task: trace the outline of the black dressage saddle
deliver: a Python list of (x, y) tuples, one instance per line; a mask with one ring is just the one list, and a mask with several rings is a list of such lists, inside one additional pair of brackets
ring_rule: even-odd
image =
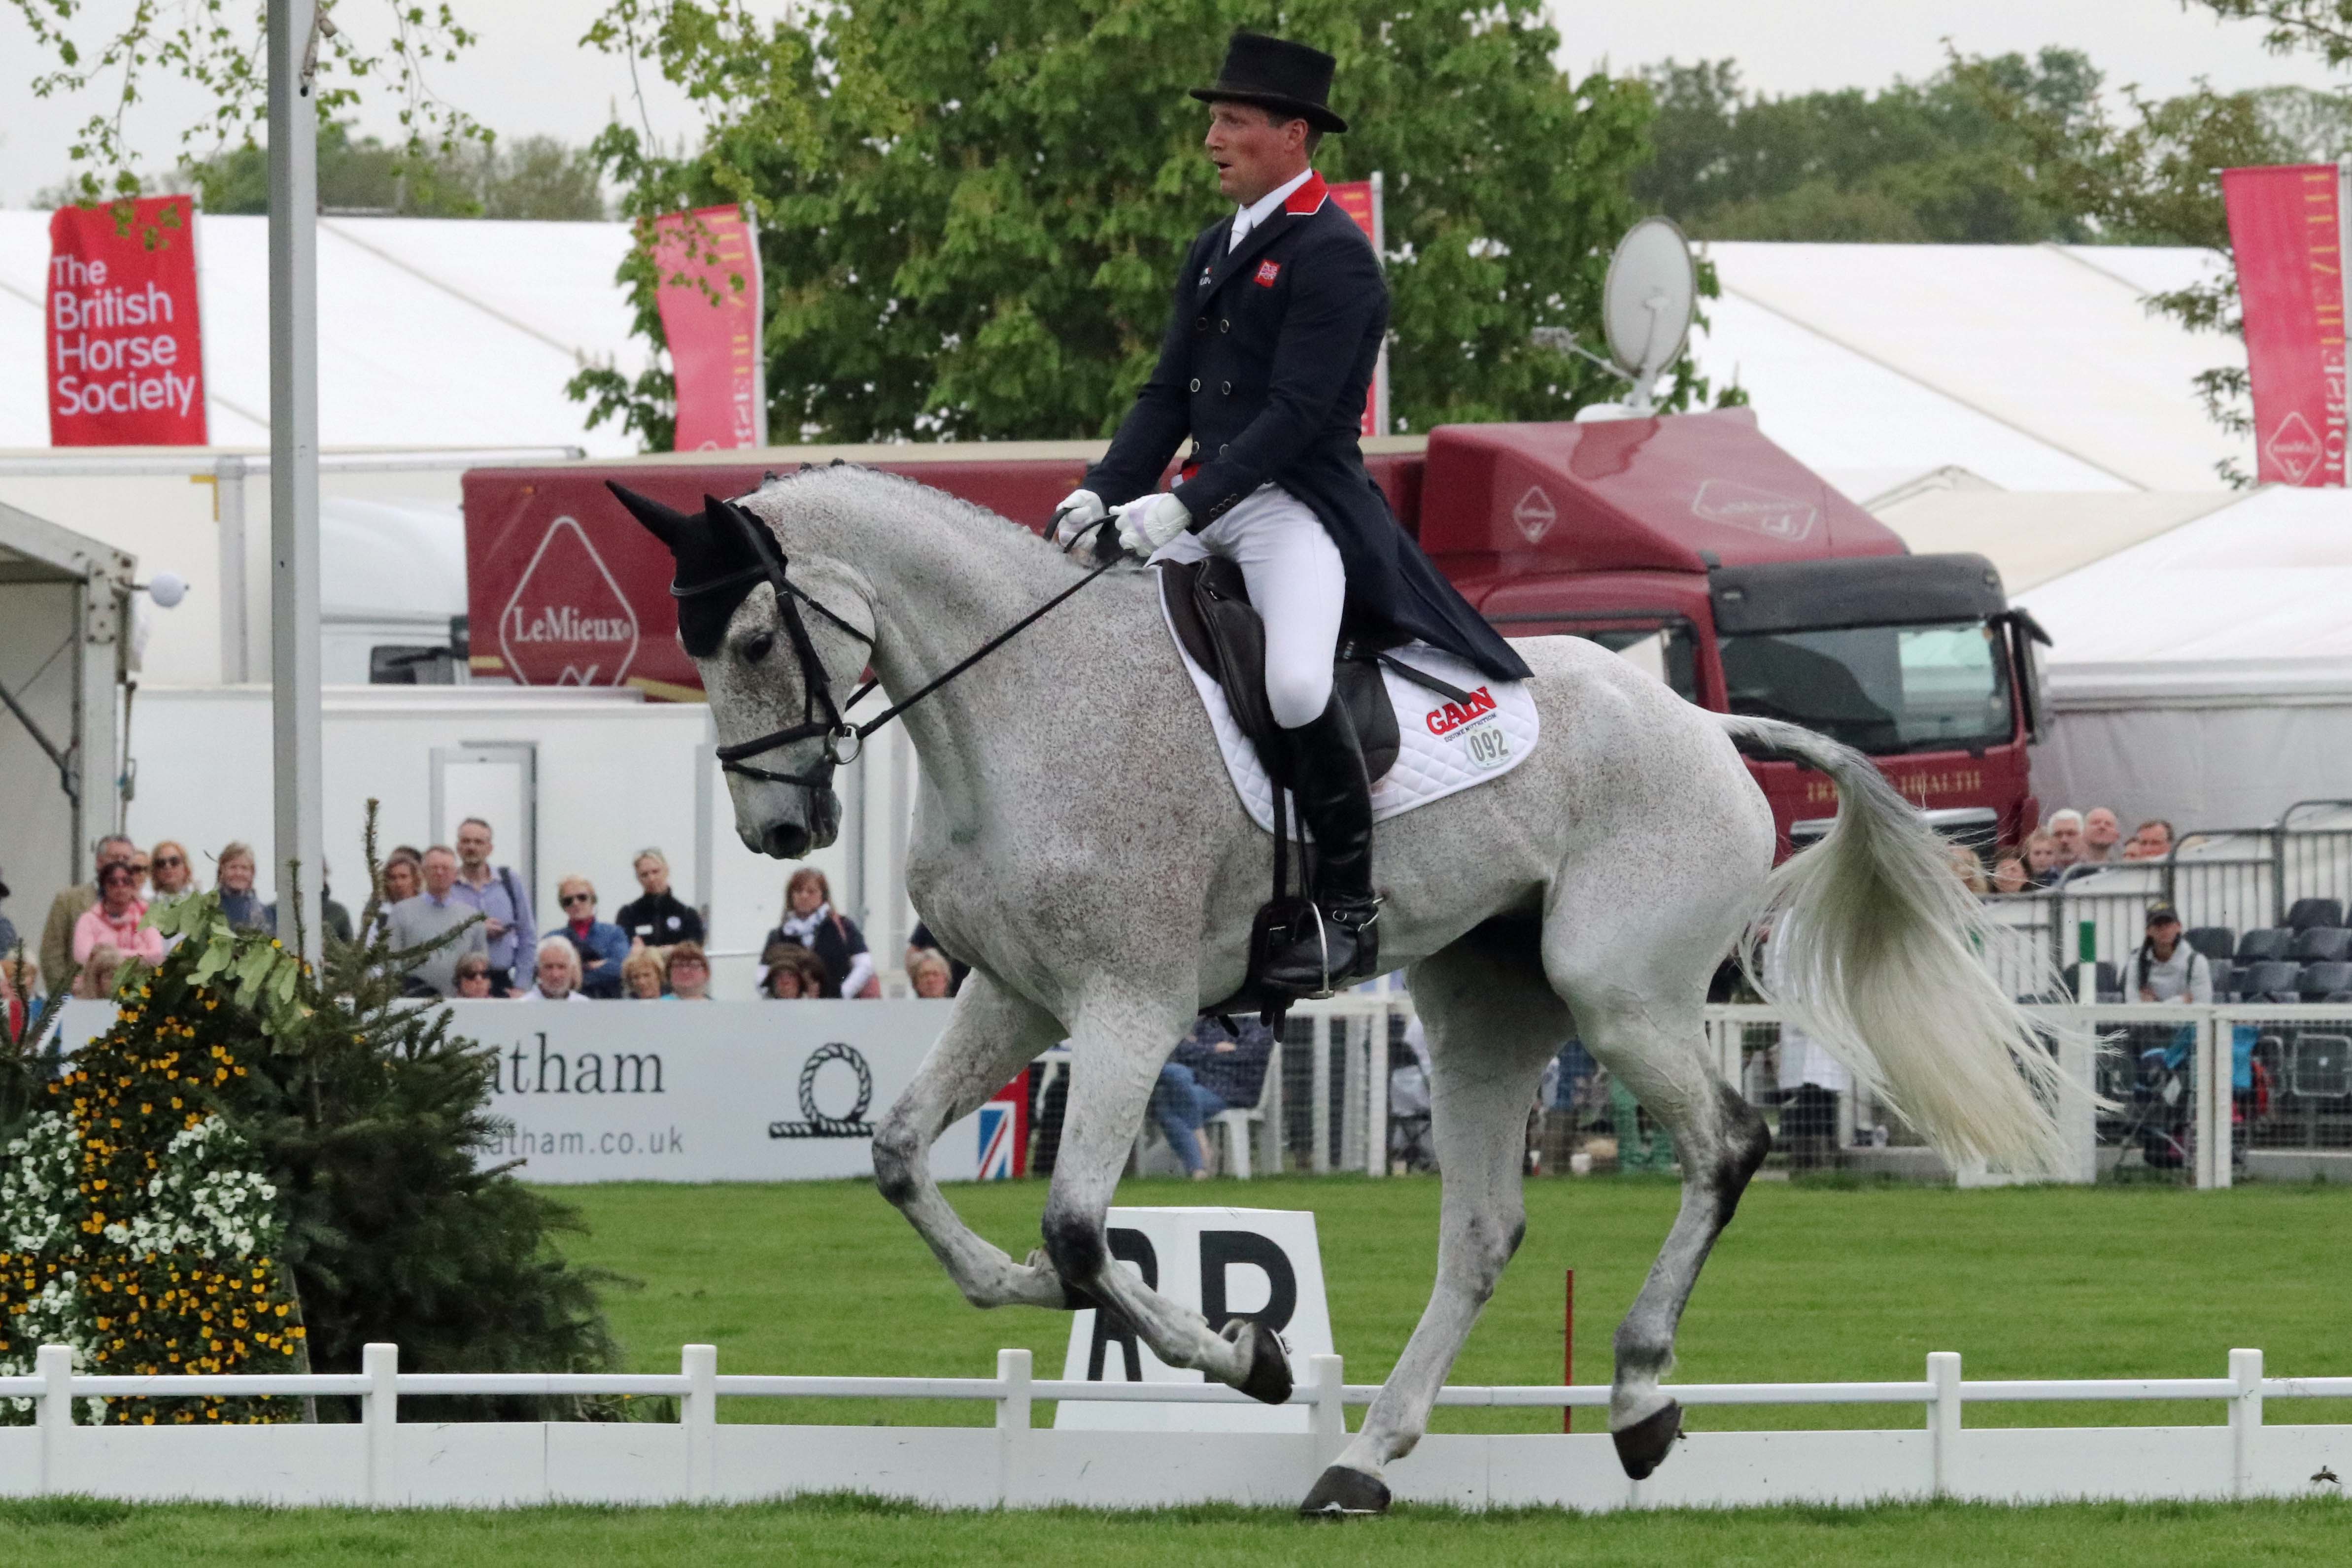
[[(1287, 786), (1290, 768), (1265, 694), (1265, 635), (1260, 616), (1251, 605), (1240, 567), (1214, 555), (1196, 563), (1159, 563), (1162, 599), (1179, 640), (1193, 661), (1218, 681), (1235, 721), (1276, 785)], [(1354, 724), (1370, 780), (1376, 785), (1393, 765), (1400, 752), (1400, 737), (1395, 713), (1382, 679), (1381, 656), (1407, 639), (1367, 635), (1344, 626), (1334, 663), (1335, 689)]]

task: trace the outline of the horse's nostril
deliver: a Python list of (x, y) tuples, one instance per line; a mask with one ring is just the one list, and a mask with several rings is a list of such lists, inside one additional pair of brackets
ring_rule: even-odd
[(809, 830), (798, 825), (780, 824), (769, 827), (763, 837), (763, 851), (771, 858), (782, 859), (796, 859), (807, 851), (811, 839)]

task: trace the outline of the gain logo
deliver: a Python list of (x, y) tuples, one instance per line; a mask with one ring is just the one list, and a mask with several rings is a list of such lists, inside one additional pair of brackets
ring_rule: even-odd
[[(771, 1139), (808, 1138), (871, 1138), (875, 1128), (865, 1120), (873, 1099), (873, 1079), (867, 1064), (857, 1049), (843, 1042), (825, 1042), (811, 1053), (799, 1074), (798, 1102), (804, 1121), (775, 1121), (768, 1126)], [(854, 1073), (856, 1086), (854, 1102), (844, 1116), (830, 1116), (819, 1109), (816, 1093), (819, 1073), (828, 1063), (842, 1062)]]
[(1512, 510), (1512, 518), (1518, 530), (1530, 544), (1538, 544), (1558, 521), (1557, 508), (1540, 486), (1530, 486)]
[(528, 564), (498, 623), (499, 647), (509, 670), (524, 683), (538, 685), (620, 685), (638, 649), (639, 626), (631, 605), (576, 519), (564, 515), (554, 520)]
[(2304, 416), (2297, 410), (2284, 419), (2263, 445), (2263, 451), (2292, 485), (2302, 485), (2318, 466), (2324, 455), (2324, 447)]
[(1691, 506), (1694, 514), (1706, 521), (1791, 542), (1800, 542), (1811, 535), (1818, 517), (1818, 509), (1807, 502), (1734, 481), (1714, 479), (1702, 482)]

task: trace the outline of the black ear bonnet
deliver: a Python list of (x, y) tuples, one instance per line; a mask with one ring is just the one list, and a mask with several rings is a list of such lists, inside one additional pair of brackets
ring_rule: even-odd
[(733, 614), (766, 574), (769, 561), (761, 542), (772, 551), (772, 534), (739, 505), (707, 496), (700, 516), (680, 512), (608, 480), (606, 485), (630, 513), (669, 548), (676, 562), (674, 583), (680, 642), (689, 658), (707, 658), (716, 653)]

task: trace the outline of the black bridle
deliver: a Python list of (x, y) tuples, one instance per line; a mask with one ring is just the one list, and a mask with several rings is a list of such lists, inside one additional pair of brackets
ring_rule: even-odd
[[(755, 563), (699, 583), (671, 584), (671, 596), (682, 601), (765, 581), (773, 587), (780, 618), (800, 668), (803, 689), (803, 721), (750, 740), (719, 747), (716, 753), (723, 771), (763, 781), (791, 784), (814, 792), (831, 789), (834, 770), (857, 760), (866, 739), (977, 663), (1117, 564), (1120, 554), (1111, 551), (1085, 576), (1036, 608), (909, 696), (863, 725), (850, 724), (844, 715), (874, 689), (879, 679), (867, 679), (843, 705), (835, 702), (830, 679), (799, 608), (803, 604), (871, 650), (874, 639), (788, 580), (788, 561), (772, 532), (742, 507), (730, 500), (718, 505), (745, 537)], [(753, 765), (742, 759), (819, 736), (825, 742), (821, 761), (805, 773), (784, 773)], [(1063, 547), (1066, 553), (1110, 520), (1106, 518), (1080, 531)]]

